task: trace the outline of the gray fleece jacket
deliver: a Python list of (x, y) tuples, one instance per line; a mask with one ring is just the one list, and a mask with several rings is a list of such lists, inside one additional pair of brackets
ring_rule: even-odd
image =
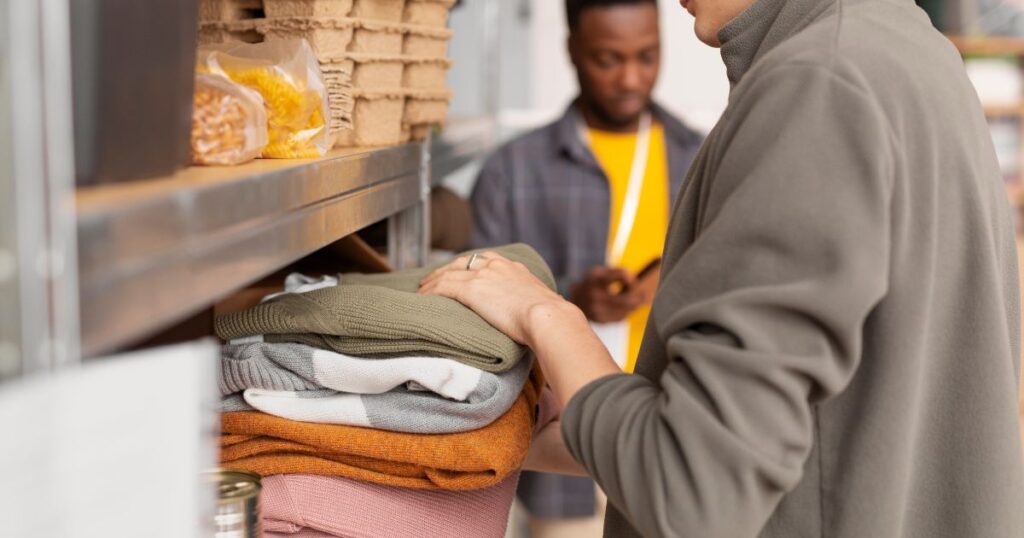
[(1019, 301), (1013, 223), (985, 120), (956, 50), (910, 0), (761, 0), (721, 31), (722, 53), (733, 86), (727, 110), (701, 150), (673, 211), (661, 279), (635, 375), (614, 375), (592, 382), (573, 398), (563, 413), (563, 435), (572, 453), (595, 477), (610, 499), (605, 536), (917, 538), (1024, 537), (1024, 461), (1016, 413), (1019, 366)]

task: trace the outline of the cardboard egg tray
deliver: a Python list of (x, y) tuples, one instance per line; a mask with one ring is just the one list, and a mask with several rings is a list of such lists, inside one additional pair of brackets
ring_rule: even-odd
[(346, 129), (351, 129), (353, 125), (353, 111), (355, 103), (353, 95), (353, 87), (351, 79), (351, 66), (346, 70), (343, 64), (336, 69), (323, 71), (323, 77), (328, 96), (329, 118), (329, 130), (333, 133)]
[(266, 18), (305, 18), (314, 17), (319, 18), (323, 17), (342, 18), (348, 17), (352, 10), (354, 0), (263, 0)]
[(358, 146), (362, 147), (395, 145), (408, 141), (407, 132), (403, 131), (403, 115), (405, 110), (406, 96), (405, 91), (399, 88), (376, 90), (353, 90), (355, 105), (353, 113), (353, 129), (341, 131), (336, 139), (335, 146), (340, 147)]
[(455, 0), (407, 0), (405, 6), (402, 21), (409, 24), (438, 27), (446, 27), (449, 13)]
[(263, 0), (200, 0), (198, 18), (199, 22), (218, 21), (230, 21), (257, 18), (262, 17), (263, 9)]
[(398, 23), (402, 22), (403, 15), (405, 8), (406, 0), (355, 0), (350, 16), (356, 18), (391, 22)]
[(450, 90), (445, 89), (441, 90), (407, 90), (407, 98), (403, 116), (403, 122), (408, 125), (441, 124), (445, 121), (451, 94)]
[(452, 35), (451, 29), (414, 25), (406, 25), (404, 41), (401, 52), (406, 55), (421, 57), (446, 57), (448, 42)]
[(405, 64), (402, 80), (402, 87), (409, 89), (437, 90), (446, 88), (446, 81), (447, 73), (451, 65), (451, 60), (445, 57), (431, 57), (403, 56)]

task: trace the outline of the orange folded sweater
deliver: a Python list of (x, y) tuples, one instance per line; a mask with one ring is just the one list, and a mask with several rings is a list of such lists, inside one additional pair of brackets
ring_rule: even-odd
[(467, 432), (444, 434), (414, 434), (351, 426), (298, 422), (258, 412), (229, 412), (222, 415), (221, 460), (223, 467), (253, 472), (264, 476), (278, 474), (307, 474), (339, 476), (361, 481), (402, 487), (422, 489), (467, 490), (493, 486), (521, 467), (530, 444), (538, 400), (544, 381), (539, 367), (535, 365), (520, 397), (502, 417), (484, 428)]

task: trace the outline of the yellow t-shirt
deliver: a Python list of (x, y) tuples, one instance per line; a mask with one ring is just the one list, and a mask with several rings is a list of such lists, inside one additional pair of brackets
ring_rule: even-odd
[[(636, 217), (621, 260), (608, 260), (608, 265), (622, 267), (636, 273), (662, 254), (668, 225), (670, 196), (667, 161), (663, 127), (656, 123), (651, 127), (648, 159)], [(636, 133), (619, 133), (588, 129), (591, 149), (609, 180), (611, 197), (611, 221), (609, 227), (608, 248), (614, 242), (627, 191), (637, 137)], [(629, 337), (625, 369), (628, 373), (633, 371), (650, 308), (646, 305), (639, 308), (628, 317)]]

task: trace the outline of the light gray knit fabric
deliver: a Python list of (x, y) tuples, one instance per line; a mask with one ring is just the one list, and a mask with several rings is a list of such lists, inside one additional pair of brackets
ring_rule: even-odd
[[(220, 404), (220, 412), (251, 411), (257, 410), (246, 402), (242, 392), (238, 392), (222, 397)], [(297, 397), (306, 398), (321, 398), (338, 394), (337, 391), (326, 389), (316, 389), (318, 390), (295, 391), (294, 393)]]
[(240, 392), (248, 388), (259, 388), (289, 391), (303, 391), (323, 388), (315, 382), (315, 374), (308, 346), (289, 344), (273, 345), (273, 352), (266, 353), (268, 344), (252, 344), (232, 345), (223, 346), (219, 386), (222, 396)]
[[(383, 430), (416, 433), (448, 433), (474, 430), (490, 424), (510, 408), (522, 390), (532, 365), (532, 360), (520, 360), (511, 370), (498, 374), (480, 371), (476, 386), (461, 401), (447, 398), (435, 392), (399, 386), (390, 391), (376, 394), (355, 394), (323, 389), (316, 382), (312, 359), (313, 353), (325, 353), (299, 344), (247, 344), (239, 346), (225, 346), (224, 373), (231, 376), (230, 380), (222, 380), (222, 390), (233, 389), (222, 401), (222, 411), (258, 410), (293, 420), (372, 427)], [(389, 359), (367, 359), (368, 363), (381, 363)]]
[(379, 394), (403, 386), (412, 389), (432, 391), (442, 396), (459, 401), (465, 400), (479, 386), (483, 370), (444, 357), (415, 356), (375, 359), (350, 356), (301, 344), (250, 342), (241, 344), (229, 344), (223, 347), (221, 387), (223, 395), (254, 388), (278, 391), (298, 391), (322, 388), (353, 394)]

